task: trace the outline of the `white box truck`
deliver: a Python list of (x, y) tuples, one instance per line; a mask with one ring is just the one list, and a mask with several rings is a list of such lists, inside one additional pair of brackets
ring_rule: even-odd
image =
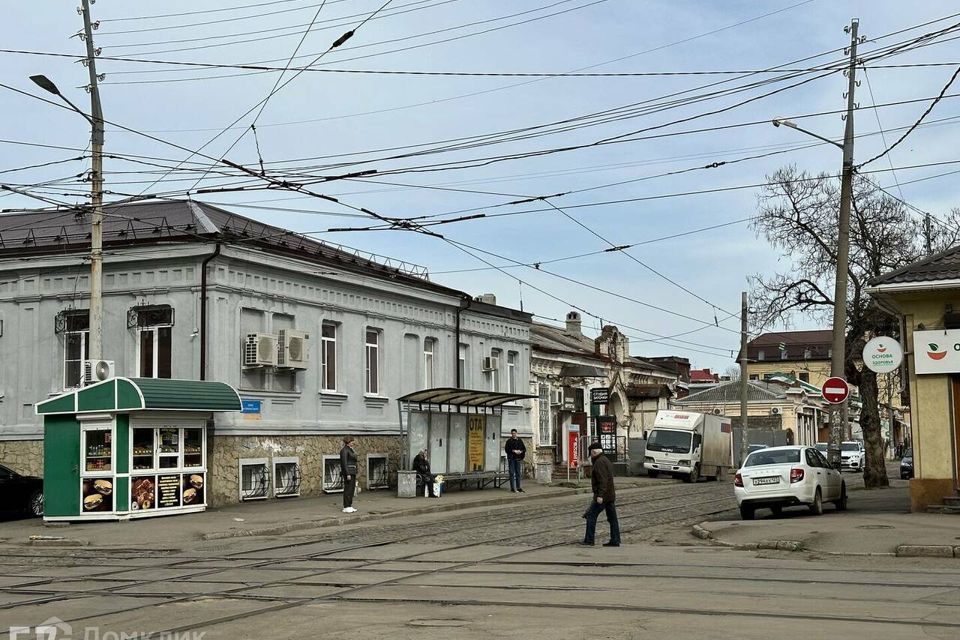
[(719, 480), (725, 471), (732, 468), (732, 428), (730, 418), (715, 415), (673, 410), (662, 410), (657, 413), (653, 427), (647, 438), (644, 462), (644, 467), (651, 478), (664, 473), (681, 478), (686, 482), (697, 482), (701, 476), (713, 480)]

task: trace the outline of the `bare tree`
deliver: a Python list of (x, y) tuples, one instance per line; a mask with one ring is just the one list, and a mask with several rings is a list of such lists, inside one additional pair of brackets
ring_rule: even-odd
[[(755, 231), (781, 252), (784, 269), (771, 275), (758, 274), (751, 279), (756, 322), (760, 327), (781, 322), (788, 326), (800, 315), (828, 323), (832, 320), (834, 283), (838, 232), (839, 182), (836, 177), (823, 174), (813, 176), (788, 165), (772, 175), (758, 198), (758, 218), (753, 224)], [(866, 487), (888, 486), (879, 416), (877, 374), (863, 367), (860, 359), (865, 342), (875, 335), (896, 331), (896, 322), (877, 306), (865, 291), (870, 279), (918, 260), (924, 255), (923, 220), (865, 176), (857, 175), (854, 181), (851, 221), (849, 279), (847, 310), (845, 374), (849, 382), (858, 387), (863, 405), (860, 418), (867, 455), (864, 477)], [(937, 225), (931, 242), (937, 249), (951, 246), (958, 241), (960, 211), (954, 209), (947, 224)]]

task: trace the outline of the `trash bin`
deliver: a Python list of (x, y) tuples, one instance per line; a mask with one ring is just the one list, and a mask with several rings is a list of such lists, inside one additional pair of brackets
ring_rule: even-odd
[(550, 484), (552, 481), (552, 473), (553, 467), (552, 463), (537, 463), (535, 469), (535, 481), (541, 484)]
[(417, 476), (416, 471), (410, 470), (398, 470), (397, 495), (398, 498), (412, 498), (416, 496)]

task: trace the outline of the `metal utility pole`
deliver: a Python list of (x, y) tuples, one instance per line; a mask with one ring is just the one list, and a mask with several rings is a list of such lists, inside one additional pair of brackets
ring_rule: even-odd
[[(850, 218), (852, 195), (854, 140), (855, 76), (857, 60), (858, 30), (859, 21), (855, 17), (846, 31), (850, 33), (847, 103), (843, 149), (843, 158), (838, 227), (836, 277), (834, 297), (833, 332), (831, 363), (831, 376), (845, 378), (845, 351), (846, 309), (848, 281)], [(829, 449), (828, 453), (831, 465), (839, 467), (840, 462), (840, 445), (845, 432), (844, 417), (845, 411), (839, 406), (831, 405), (830, 413), (831, 425)]]
[(749, 378), (747, 370), (748, 360), (747, 352), (748, 334), (748, 301), (747, 292), (742, 292), (741, 309), (741, 339), (740, 372), (741, 377), (740, 386), (741, 445), (739, 453), (739, 462), (738, 467), (743, 463), (748, 451), (748, 398)]
[(92, 124), (91, 141), (92, 158), (91, 181), (91, 203), (92, 209), (91, 232), (91, 270), (89, 324), (89, 359), (97, 360), (102, 358), (102, 325), (103, 321), (102, 272), (103, 172), (102, 168), (104, 135), (104, 126), (98, 86), (98, 77), (95, 64), (96, 52), (93, 40), (93, 27), (90, 11), (90, 0), (82, 0), (82, 12), (87, 56), (86, 63), (89, 74)]

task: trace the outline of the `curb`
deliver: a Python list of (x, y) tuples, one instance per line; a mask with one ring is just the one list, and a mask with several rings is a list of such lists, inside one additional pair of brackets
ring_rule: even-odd
[(721, 546), (738, 550), (753, 550), (764, 549), (781, 550), (795, 552), (809, 550), (804, 547), (803, 542), (791, 540), (762, 540), (756, 543), (731, 543), (716, 539), (713, 533), (698, 524), (694, 524), (691, 529), (691, 533), (696, 537), (704, 540), (708, 540), (714, 544)]
[(920, 557), (943, 558), (960, 558), (960, 546), (942, 545), (898, 545), (895, 554), (898, 557)]
[(71, 539), (55, 536), (31, 535), (26, 543), (31, 546), (73, 547), (88, 546), (90, 542), (77, 539)]
[[(506, 496), (467, 503), (450, 502), (443, 504), (405, 509), (383, 513), (374, 512), (357, 516), (329, 516), (307, 521), (294, 522), (274, 526), (207, 533), (200, 536), (201, 540), (221, 540), (233, 538), (284, 534), (294, 531), (352, 524), (374, 520), (404, 517), (461, 510), (478, 507), (496, 506), (514, 502), (516, 498)], [(551, 498), (571, 496), (591, 492), (590, 488), (567, 489), (553, 493), (528, 496), (525, 501), (537, 501)]]

